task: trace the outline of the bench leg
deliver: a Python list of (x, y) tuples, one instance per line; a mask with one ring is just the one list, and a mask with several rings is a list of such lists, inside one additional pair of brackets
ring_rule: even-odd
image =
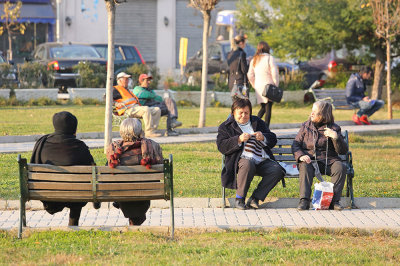
[(26, 215), (25, 206), (25, 202), (21, 197), (20, 200), (20, 210), (19, 223), (18, 234), (18, 238), (21, 239), (22, 237), (23, 226), (26, 226)]
[(222, 208), (224, 209), (226, 206), (226, 198), (225, 189), (226, 188), (222, 187)]
[(350, 204), (352, 205), (350, 205), (352, 209), (356, 209), (357, 207), (354, 202), (353, 185), (352, 181), (352, 177), (350, 176), (348, 176), (347, 185), (347, 196), (350, 196)]
[(174, 208), (173, 189), (171, 185), (170, 203), (171, 215), (171, 238), (174, 239), (174, 232), (175, 228), (174, 227)]

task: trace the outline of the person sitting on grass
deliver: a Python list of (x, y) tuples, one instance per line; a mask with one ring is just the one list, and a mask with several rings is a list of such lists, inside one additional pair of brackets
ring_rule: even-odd
[(329, 208), (335, 210), (342, 210), (343, 208), (339, 203), (344, 185), (346, 176), (346, 167), (341, 161), (339, 154), (346, 154), (348, 151), (348, 146), (342, 135), (340, 126), (334, 123), (334, 119), (332, 111), (333, 107), (328, 101), (316, 101), (313, 105), (309, 119), (303, 123), (292, 144), (292, 149), (295, 159), (298, 164), (299, 173), (300, 193), (300, 200), (297, 210), (308, 210), (310, 206), (311, 187), (315, 175), (320, 174), (330, 175), (332, 177), (333, 189), (334, 194)]
[(164, 99), (156, 94), (153, 90), (149, 88), (149, 85), (152, 80), (152, 76), (145, 74), (141, 74), (139, 77), (139, 81), (140, 85), (135, 87), (132, 92), (137, 96), (139, 100), (141, 105), (145, 106), (154, 107), (159, 107), (161, 110), (161, 116), (167, 115), (167, 123), (166, 121), (167, 130), (165, 134), (167, 136), (176, 136), (180, 134), (173, 129), (182, 125), (182, 123), (177, 120), (178, 116), (178, 112), (176, 103), (173, 99), (169, 97)]
[[(39, 164), (48, 164), (60, 166), (85, 165), (94, 165), (94, 161), (89, 149), (83, 141), (76, 139), (76, 133), (78, 122), (77, 118), (69, 112), (64, 111), (54, 114), (53, 119), (54, 133), (45, 135), (37, 141), (34, 147), (30, 163)], [(68, 226), (78, 226), (82, 208), (88, 203), (86, 202), (56, 202), (42, 201), (44, 208), (48, 213), (53, 214), (61, 211), (66, 207), (70, 209)]]
[(363, 125), (361, 124), (369, 125), (371, 124), (367, 118), (371, 116), (377, 111), (383, 107), (384, 101), (376, 99), (371, 99), (367, 96), (365, 96), (366, 87), (365, 82), (371, 78), (372, 73), (372, 69), (369, 67), (363, 66), (358, 73), (353, 73), (350, 77), (346, 85), (346, 96), (347, 102), (355, 108), (359, 108), (359, 111), (353, 115), (353, 121), (358, 125)]
[[(276, 144), (277, 140), (276, 135), (267, 128), (266, 123), (256, 116), (252, 116), (252, 107), (251, 102), (247, 99), (236, 99), (233, 103), (231, 109), (231, 116), (219, 126), (217, 138), (217, 147), (220, 152), (225, 155), (225, 162), (221, 175), (222, 186), (231, 189), (236, 189), (236, 208), (243, 210), (250, 208), (259, 209), (259, 202), (264, 200), (268, 194), (285, 175), (285, 171), (275, 160), (271, 150)], [(251, 183), (256, 174), (263, 177), (252, 195), (245, 205), (245, 199)]]
[[(135, 118), (127, 118), (120, 124), (120, 135), (122, 139), (112, 142), (107, 149), (107, 158), (109, 167), (113, 168), (119, 165), (143, 165), (150, 168), (152, 164), (162, 164), (163, 160), (162, 151), (160, 145), (154, 141), (143, 137), (142, 125), (139, 119)], [(146, 213), (150, 206), (150, 200), (145, 200), (143, 201), (119, 202), (113, 202), (113, 206), (121, 209), (125, 217), (129, 219), (129, 225), (141, 225), (146, 219)]]

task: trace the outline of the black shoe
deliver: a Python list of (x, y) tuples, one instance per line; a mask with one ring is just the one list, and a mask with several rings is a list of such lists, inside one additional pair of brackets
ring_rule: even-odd
[(258, 209), (259, 207), (259, 200), (252, 196), (251, 196), (247, 202), (246, 205), (247, 208)]
[(235, 207), (238, 209), (242, 210), (246, 210), (245, 199), (243, 198), (236, 198), (235, 203)]
[(171, 129), (169, 131), (168, 129), (165, 133), (165, 136), (177, 136), (180, 134), (178, 132)]
[(182, 125), (182, 122), (181, 122), (177, 120), (175, 119), (177, 118), (173, 119), (171, 123), (171, 127), (174, 128), (178, 127)]
[(113, 202), (112, 204), (115, 208), (119, 209), (120, 207), (120, 206), (119, 202)]
[(93, 202), (93, 208), (95, 209), (99, 209), (101, 206), (101, 202)]
[(343, 210), (343, 208), (340, 204), (339, 202), (333, 202), (335, 203), (331, 203), (329, 207), (330, 210), (334, 210), (339, 211)]
[(308, 210), (310, 207), (310, 201), (308, 199), (302, 198), (302, 200), (301, 198), (297, 208), (299, 210)]

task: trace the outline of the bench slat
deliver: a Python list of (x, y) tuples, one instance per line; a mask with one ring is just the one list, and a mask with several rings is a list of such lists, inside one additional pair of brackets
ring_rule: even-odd
[(99, 176), (98, 176), (97, 180), (100, 182), (124, 182), (145, 181), (163, 181), (164, 179), (164, 174), (162, 173), (154, 173), (152, 174), (120, 174), (116, 175), (108, 174), (103, 174)]
[(274, 154), (275, 159), (278, 161), (284, 161), (282, 162), (289, 161), (295, 161), (294, 156), (292, 155), (280, 155)]
[[(94, 197), (92, 191), (67, 191), (55, 190), (51, 191), (33, 190), (29, 190), (29, 198), (34, 200), (35, 199), (47, 201), (72, 201), (70, 200), (79, 201), (88, 201)], [(122, 197), (155, 197), (164, 198), (164, 189), (155, 189), (151, 190), (137, 190), (115, 191), (98, 191), (96, 199), (98, 198), (109, 199), (109, 201), (113, 201), (115, 198)]]
[(291, 154), (292, 156), (292, 149), (290, 148), (272, 148), (271, 150), (273, 154)]
[[(87, 184), (77, 183), (53, 182), (28, 182), (29, 189), (34, 190), (51, 190), (74, 191), (92, 191), (92, 184), (88, 183)], [(164, 189), (164, 183), (156, 182), (147, 182), (145, 183), (103, 183), (97, 184), (97, 192), (101, 191), (114, 190), (126, 190), (149, 189)]]
[(293, 142), (294, 138), (294, 137), (291, 139), (279, 139), (278, 137), (277, 142), (277, 143), (275, 147), (278, 146), (291, 146)]
[[(59, 166), (44, 164), (28, 164), (28, 170), (32, 172), (47, 172), (70, 173), (81, 173), (92, 174), (92, 166)], [(107, 166), (96, 166), (97, 172), (100, 173), (131, 173), (154, 172), (163, 172), (164, 167), (163, 164), (158, 164), (156, 165), (152, 165), (152, 169), (146, 169), (146, 167), (141, 165), (129, 166), (119, 166), (115, 168), (111, 168)]]
[(51, 174), (47, 173), (29, 172), (28, 175), (28, 179), (31, 180), (55, 181), (66, 182), (76, 182), (74, 183), (81, 182), (90, 182), (92, 178), (92, 174), (67, 174), (53, 173)]

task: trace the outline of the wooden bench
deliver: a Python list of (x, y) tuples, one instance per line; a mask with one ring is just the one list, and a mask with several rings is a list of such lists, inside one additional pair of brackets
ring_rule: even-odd
[(332, 104), (335, 109), (346, 110), (350, 110), (357, 109), (351, 105), (347, 103), (346, 96), (346, 91), (343, 89), (309, 89), (308, 92), (312, 94), (315, 100), (316, 101), (320, 100), (324, 100), (328, 101)]
[[(291, 146), (297, 134), (290, 134), (288, 135), (283, 135), (277, 136), (277, 143), (275, 147), (271, 150), (276, 160), (276, 161), (285, 163), (292, 166), (296, 163), (294, 156), (292, 153)], [(352, 154), (350, 150), (344, 155), (339, 155), (342, 161), (346, 166), (346, 179), (347, 183), (346, 190), (346, 196), (350, 198), (352, 208), (357, 208), (354, 204), (353, 185), (352, 180), (354, 176), (354, 171), (352, 163)], [(223, 187), (222, 189), (223, 207), (226, 207), (225, 194), (225, 188)], [(341, 133), (344, 137), (347, 144), (349, 144), (348, 134), (347, 130)], [(299, 176), (287, 175), (283, 178), (299, 178)], [(285, 188), (285, 181), (286, 180), (282, 179), (282, 184)]]
[(152, 165), (152, 168), (147, 170), (145, 166), (138, 165), (134, 166), (119, 166), (115, 168), (111, 168), (107, 166), (59, 166), (44, 164), (28, 164), (26, 159), (18, 155), (20, 188), (20, 215), (18, 237), (21, 238), (22, 234), (22, 227), (26, 225), (26, 212), (25, 203), (30, 200), (58, 201), (63, 202), (98, 202), (131, 201), (161, 199), (170, 200), (171, 220), (171, 237), (174, 238), (174, 213), (173, 190), (173, 164), (172, 155), (169, 155), (169, 159), (165, 159), (163, 164)]

